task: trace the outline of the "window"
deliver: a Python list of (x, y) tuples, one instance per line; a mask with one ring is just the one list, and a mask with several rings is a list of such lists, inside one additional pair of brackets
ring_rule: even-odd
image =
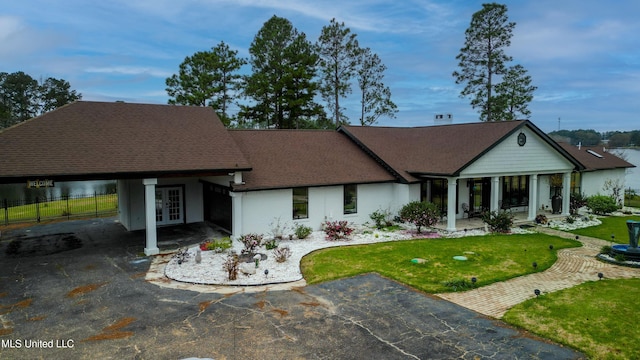
[(344, 185), (343, 190), (343, 194), (344, 214), (353, 214), (357, 213), (357, 185)]
[(502, 199), (502, 208), (507, 208), (519, 206), (524, 206), (528, 205), (529, 187), (529, 176), (510, 176), (504, 177)]
[(308, 208), (308, 187), (302, 187), (300, 188), (293, 188), (293, 219), (305, 219), (309, 217)]
[(448, 193), (448, 181), (445, 179), (431, 179), (426, 182), (421, 182), (421, 201), (426, 201), (431, 202), (437, 205), (443, 215), (447, 213)]

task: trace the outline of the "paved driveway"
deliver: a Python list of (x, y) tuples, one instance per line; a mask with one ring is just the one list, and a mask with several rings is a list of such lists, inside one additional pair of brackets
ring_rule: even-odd
[[(275, 291), (227, 296), (158, 287), (143, 280), (150, 261), (141, 255), (144, 244), (144, 233), (125, 233), (119, 225), (110, 220), (78, 221), (56, 226), (33, 228), (29, 231), (4, 233), (0, 243), (0, 358), (36, 358), (59, 359), (93, 358), (116, 359), (177, 359), (191, 357), (222, 359), (485, 359), (571, 359), (583, 357), (579, 353), (529, 336), (502, 323), (441, 299), (417, 292), (396, 282), (371, 274), (300, 288), (293, 291)], [(159, 235), (161, 241), (200, 241), (201, 230), (186, 227), (164, 231)], [(23, 235), (20, 250), (12, 246), (11, 257), (5, 254), (12, 240)], [(52, 251), (29, 252), (31, 240)], [(41, 237), (57, 233), (65, 234), (58, 237)]]

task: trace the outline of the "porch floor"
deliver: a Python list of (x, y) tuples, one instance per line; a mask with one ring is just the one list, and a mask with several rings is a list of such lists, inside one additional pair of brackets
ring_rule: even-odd
[[(456, 230), (458, 231), (478, 229), (484, 229), (484, 224), (480, 217), (473, 217), (469, 219), (465, 217), (466, 218), (460, 219), (456, 219)], [(514, 218), (514, 226), (517, 226), (527, 224), (531, 224), (533, 221), (527, 220), (528, 216), (528, 212), (513, 212)], [(553, 214), (549, 211), (545, 211), (543, 212), (538, 212), (538, 214), (543, 214), (550, 220), (561, 218), (565, 218), (567, 216), (560, 214)], [(447, 220), (445, 217), (443, 220), (437, 223), (434, 227), (440, 230), (447, 230)]]

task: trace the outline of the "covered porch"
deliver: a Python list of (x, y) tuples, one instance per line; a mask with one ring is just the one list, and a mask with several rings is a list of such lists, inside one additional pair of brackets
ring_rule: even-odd
[[(456, 228), (452, 230), (448, 227), (448, 223), (446, 218), (434, 225), (435, 229), (449, 231), (461, 231), (479, 229), (484, 229), (485, 225), (479, 216), (477, 217), (467, 218), (461, 219), (457, 219), (456, 224)], [(511, 212), (514, 217), (513, 224), (514, 227), (533, 224), (533, 220), (529, 219), (528, 211), (515, 211)], [(538, 213), (546, 216), (548, 220), (561, 219), (566, 217), (568, 215), (558, 214), (554, 214), (550, 211), (539, 211)]]

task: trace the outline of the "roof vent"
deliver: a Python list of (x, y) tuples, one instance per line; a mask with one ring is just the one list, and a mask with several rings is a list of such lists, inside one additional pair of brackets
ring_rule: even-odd
[(599, 154), (592, 150), (587, 150), (588, 153), (596, 157), (600, 158), (604, 158), (603, 156)]

